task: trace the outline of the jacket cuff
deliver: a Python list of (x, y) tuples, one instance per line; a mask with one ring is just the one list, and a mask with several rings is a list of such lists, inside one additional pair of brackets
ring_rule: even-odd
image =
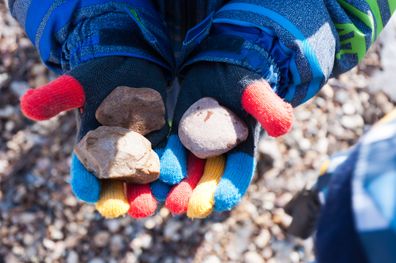
[(226, 24), (214, 24), (211, 30), (210, 36), (206, 39), (190, 53), (186, 60), (182, 69), (182, 72), (192, 64), (203, 61), (228, 63), (240, 66), (259, 74), (270, 84), (273, 89), (280, 97), (285, 98), (291, 80), (291, 76), (289, 70), (290, 62), (293, 57), (293, 53), (281, 44), (276, 36), (270, 33), (254, 28), (243, 27)]

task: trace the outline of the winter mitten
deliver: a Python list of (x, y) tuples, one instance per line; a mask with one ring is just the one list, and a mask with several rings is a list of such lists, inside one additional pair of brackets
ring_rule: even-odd
[[(28, 90), (21, 100), (21, 109), (28, 118), (38, 121), (48, 119), (64, 111), (78, 108), (77, 115), (78, 128), (77, 137), (77, 142), (91, 130), (97, 129), (100, 125), (94, 114), (102, 101), (116, 88), (120, 86), (139, 88), (143, 87), (152, 89), (158, 92), (165, 102), (167, 82), (163, 70), (158, 66), (145, 60), (129, 57), (110, 57), (97, 58), (83, 63), (46, 85), (35, 89)], [(148, 184), (135, 184), (129, 183), (125, 186), (123, 181), (100, 180), (84, 167), (75, 154), (73, 154), (71, 165), (71, 184), (72, 190), (76, 197), (88, 203), (96, 203), (97, 210), (106, 218), (114, 218), (128, 213), (133, 217), (145, 217), (155, 212), (156, 202), (152, 195)], [(164, 124), (162, 128), (146, 135), (154, 147), (164, 140), (168, 133), (168, 125)], [(119, 111), (120, 119), (123, 113)]]
[[(160, 181), (152, 188), (154, 195), (165, 201), (165, 205), (174, 214), (186, 213), (190, 218), (201, 218), (206, 217), (214, 210), (219, 212), (230, 210), (238, 204), (245, 193), (253, 177), (255, 168), (255, 151), (259, 135), (259, 124), (272, 136), (279, 136), (289, 131), (293, 120), (292, 107), (281, 99), (271, 88), (267, 81), (262, 78), (259, 74), (238, 66), (224, 63), (201, 62), (193, 65), (186, 74), (182, 82), (181, 91), (176, 108), (170, 137), (161, 159), (161, 168)], [(207, 97), (212, 98), (218, 101), (220, 105), (229, 109), (245, 122), (248, 130), (247, 139), (225, 154), (210, 157), (205, 160), (200, 159), (188, 152), (183, 145), (179, 137), (180, 129), (179, 125), (183, 115), (191, 105), (201, 99)], [(209, 114), (206, 118), (211, 118)]]

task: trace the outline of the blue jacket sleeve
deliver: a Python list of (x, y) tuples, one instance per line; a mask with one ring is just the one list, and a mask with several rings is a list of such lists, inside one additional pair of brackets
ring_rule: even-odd
[[(264, 0), (231, 0), (215, 14), (214, 24), (220, 26), (234, 26), (239, 35), (243, 37), (247, 35), (247, 29), (257, 28), (265, 38), (255, 40), (253, 44), (258, 45), (269, 51), (270, 58), (279, 67), (288, 69), (280, 71), (282, 83), (277, 89), (277, 93), (295, 106), (304, 102), (313, 97), (330, 77), (335, 76), (349, 70), (362, 60), (370, 46), (376, 39), (396, 8), (396, 0), (284, 0), (280, 1)], [(270, 44), (262, 39), (271, 39)], [(286, 64), (284, 60), (285, 53), (288, 59)], [(244, 40), (249, 40), (246, 36)]]
[(25, 30), (27, 35), (37, 49), (43, 62), (51, 69), (59, 73), (66, 71), (82, 63), (97, 57), (110, 56), (128, 56), (146, 59), (155, 63), (167, 69), (172, 70), (173, 64), (173, 59), (171, 55), (171, 48), (164, 29), (164, 22), (157, 14), (150, 1), (142, 0), (48, 0), (9, 0), (9, 6), (11, 13)]

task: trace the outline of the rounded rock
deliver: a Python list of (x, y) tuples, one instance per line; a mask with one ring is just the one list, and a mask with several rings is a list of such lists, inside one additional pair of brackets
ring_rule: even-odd
[(192, 105), (184, 114), (180, 122), (178, 133), (181, 141), (185, 147), (198, 157), (204, 159), (220, 155), (229, 151), (239, 144), (247, 139), (248, 135), (248, 129), (246, 125), (241, 119), (228, 109), (222, 106), (213, 98), (206, 97), (199, 100)]

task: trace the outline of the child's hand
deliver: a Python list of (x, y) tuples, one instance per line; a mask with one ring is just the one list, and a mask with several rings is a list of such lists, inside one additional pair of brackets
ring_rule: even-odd
[[(198, 63), (191, 67), (182, 83), (181, 91), (176, 108), (172, 130), (167, 146), (161, 159), (161, 169), (160, 180), (169, 184), (178, 184), (169, 194), (166, 199), (166, 207), (176, 214), (187, 212), (187, 216), (194, 218), (201, 218), (206, 217), (214, 210), (220, 212), (230, 210), (238, 204), (245, 193), (254, 175), (255, 163), (255, 150), (259, 135), (257, 127), (261, 124), (271, 136), (278, 136), (284, 134), (291, 128), (293, 118), (292, 107), (274, 93), (268, 83), (257, 74), (241, 67), (223, 63)], [(209, 158), (205, 161), (197, 158), (191, 154), (187, 158), (188, 152), (183, 146), (178, 136), (178, 125), (183, 114), (192, 104), (204, 97), (211, 97), (215, 99), (222, 105), (228, 108), (246, 122), (249, 132), (248, 139), (229, 152), (220, 156)], [(153, 189), (154, 195), (164, 197), (170, 189), (158, 182)]]
[[(103, 100), (118, 86), (141, 87), (148, 87), (159, 92), (165, 102), (166, 99), (166, 89), (167, 83), (163, 72), (159, 67), (149, 62), (140, 59), (121, 57), (105, 57), (92, 60), (83, 64), (48, 84), (39, 88), (30, 90), (21, 98), (21, 107), (23, 112), (28, 118), (39, 121), (48, 119), (64, 111), (75, 109), (80, 109), (77, 115), (78, 127), (77, 139), (78, 141), (89, 131), (101, 126), (95, 117), (95, 112)], [(118, 181), (100, 180), (85, 168), (73, 153), (71, 167), (71, 186), (76, 197), (86, 202), (95, 203), (98, 210), (104, 217), (112, 218), (128, 213), (134, 217), (140, 217), (152, 214), (156, 209), (156, 202), (151, 194), (150, 185), (127, 184), (127, 196), (124, 192), (124, 183)], [(165, 124), (161, 130), (149, 133), (147, 137), (151, 142), (153, 147), (164, 141), (168, 133), (168, 125)]]

